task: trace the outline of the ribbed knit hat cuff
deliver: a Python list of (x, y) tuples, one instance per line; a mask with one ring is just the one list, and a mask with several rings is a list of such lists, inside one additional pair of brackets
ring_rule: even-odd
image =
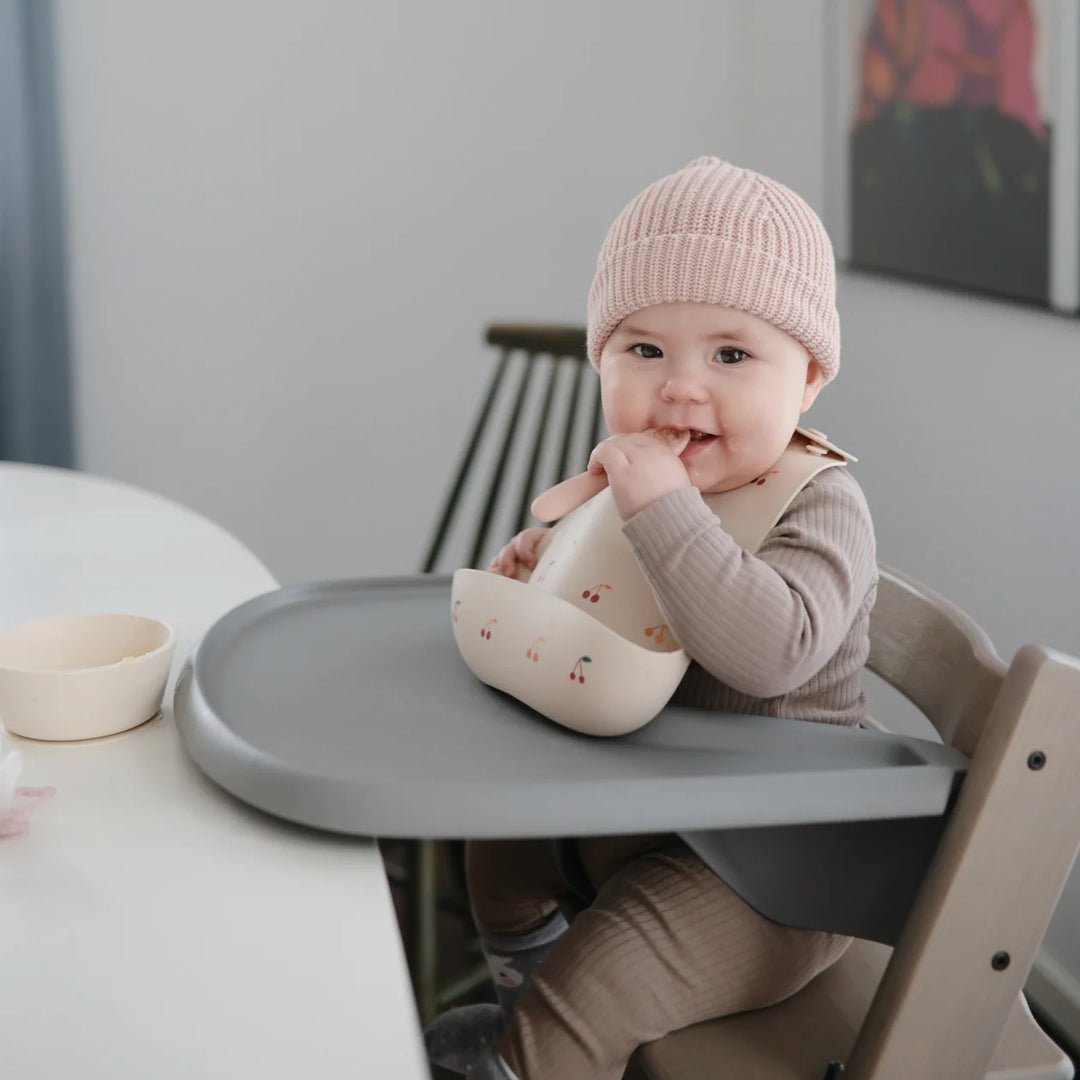
[(799, 341), (820, 364), (826, 382), (834, 377), (839, 367), (839, 320), (832, 298), (789, 263), (752, 247), (706, 234), (676, 233), (642, 238), (618, 250), (599, 266), (589, 295), (587, 353), (593, 364), (598, 366), (602, 349), (618, 324), (635, 311), (661, 303), (685, 301), (712, 303), (743, 310), (769, 321)]

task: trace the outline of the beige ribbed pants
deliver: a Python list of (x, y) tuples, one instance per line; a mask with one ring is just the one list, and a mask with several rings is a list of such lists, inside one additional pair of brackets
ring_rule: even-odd
[(491, 932), (516, 933), (532, 929), (559, 905), (573, 921), (534, 974), (496, 1047), (521, 1080), (619, 1080), (634, 1048), (689, 1024), (771, 1004), (788, 997), (841, 956), (851, 939), (842, 936), (783, 927), (755, 913), (678, 838), (670, 835), (581, 839), (580, 851), (584, 867), (599, 895), (581, 911), (555, 863), (550, 843), (541, 840), (470, 842), (465, 851), (470, 897), (478, 922)]

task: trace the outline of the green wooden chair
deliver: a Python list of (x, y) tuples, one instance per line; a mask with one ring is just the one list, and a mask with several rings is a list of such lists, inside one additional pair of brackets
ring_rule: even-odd
[[(481, 567), (514, 534), (533, 522), (528, 507), (537, 492), (583, 467), (602, 432), (598, 381), (587, 373), (584, 327), (493, 323), (486, 331), (486, 342), (497, 350), (492, 372), (428, 544), (421, 568), (423, 573), (448, 573), (460, 567)], [(489, 976), (476, 948), (470, 949), (475, 961), (459, 978), (448, 979), (440, 971), (437, 925), (439, 914), (460, 920), (472, 941), (472, 922), (464, 887), (462, 843), (456, 842), (411, 841), (382, 844), (390, 879), (405, 895), (404, 941), (421, 1019), (425, 1022), (473, 991)]]

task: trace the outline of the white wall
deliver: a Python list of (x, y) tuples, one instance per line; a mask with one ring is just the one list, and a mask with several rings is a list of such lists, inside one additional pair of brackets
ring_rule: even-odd
[[(661, 19), (650, 2), (512, 4), (497, 0), (370, 2), (59, 0), (59, 41), (73, 301), (78, 442), (82, 467), (145, 485), (208, 513), (255, 549), (283, 581), (412, 571), (489, 361), (479, 335), (491, 317), (580, 321), (596, 251), (610, 218), (645, 182), (711, 151), (777, 176), (823, 209), (827, 182), (823, 3), (670, 0)], [(1080, 451), (1073, 424), (1080, 397), (1080, 320), (882, 279), (846, 274), (839, 285), (845, 351), (841, 377), (821, 398), (810, 419), (862, 457), (857, 471), (874, 507), (881, 555), (955, 599), (986, 626), (1005, 656), (1032, 639), (1080, 654), (1080, 578), (1073, 555), (1080, 524), (1075, 478)], [(1059, 989), (1080, 974), (1080, 880), (1077, 876), (1048, 935), (1046, 952)]]
[(679, 165), (716, 143), (738, 109), (723, 90), (730, 49), (725, 4), (675, 0), (658, 21), (649, 2), (590, 4), (564, 0), (529, 6), (496, 0), (333, 2), (329, 0), (188, 0), (149, 4), (134, 0), (59, 0), (59, 45), (72, 274), (79, 459), (83, 467), (146, 485), (210, 514), (255, 549), (282, 581), (414, 570), (489, 362), (481, 327), (492, 318), (583, 319), (585, 294), (608, 218), (664, 165)]

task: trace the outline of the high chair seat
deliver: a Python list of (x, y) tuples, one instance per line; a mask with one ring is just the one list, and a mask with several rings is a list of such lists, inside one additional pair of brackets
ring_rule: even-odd
[[(823, 1080), (829, 1062), (847, 1061), (892, 950), (874, 942), (856, 940), (839, 962), (790, 998), (774, 1006), (688, 1027), (638, 1051), (639, 1064), (653, 1080)], [(1036, 1024), (1022, 995), (1015, 998), (985, 1080), (1069, 1080), (1074, 1074), (1070, 1060)]]

